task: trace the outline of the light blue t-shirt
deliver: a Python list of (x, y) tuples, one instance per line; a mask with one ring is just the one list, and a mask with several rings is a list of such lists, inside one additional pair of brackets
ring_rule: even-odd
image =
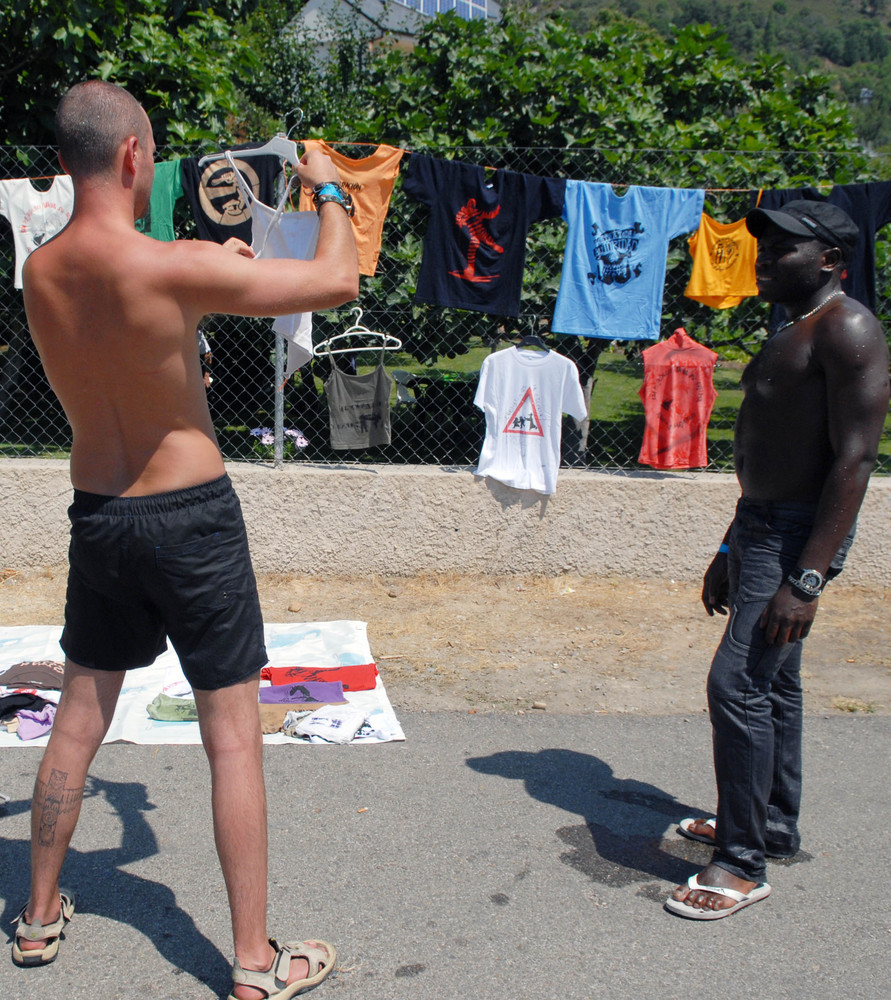
[(562, 216), (569, 225), (558, 297), (552, 324), (553, 332), (617, 340), (659, 340), (668, 240), (698, 228), (705, 198), (703, 190), (631, 186), (623, 196), (616, 196), (610, 184), (568, 180)]

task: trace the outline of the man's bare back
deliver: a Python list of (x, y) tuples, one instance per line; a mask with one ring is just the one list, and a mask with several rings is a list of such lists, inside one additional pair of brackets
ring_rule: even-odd
[[(313, 261), (258, 261), (212, 244), (199, 242), (162, 243), (135, 232), (133, 220), (143, 213), (152, 189), (154, 145), (146, 117), (146, 140), (123, 149), (121, 168), (128, 183), (121, 186), (114, 175), (75, 183), (75, 209), (67, 228), (29, 257), (25, 273), (25, 304), (31, 331), (49, 380), (72, 426), (71, 478), (75, 488), (102, 495), (135, 496), (169, 491), (207, 482), (223, 475), (224, 467), (211, 422), (195, 344), (196, 329), (202, 315), (213, 312), (268, 316), (335, 306), (355, 296), (358, 280), (349, 263), (355, 252), (350, 222), (339, 206), (322, 205), (319, 249)], [(327, 157), (310, 154), (298, 170), (307, 186), (338, 178)]]
[(71, 475), (75, 488), (104, 495), (136, 495), (158, 493), (206, 482), (223, 474), (223, 464), (212, 427), (197, 353), (194, 349), (194, 331), (200, 316), (172, 278), (177, 268), (188, 265), (188, 255), (176, 244), (159, 243), (132, 230), (105, 224), (82, 223), (76, 219), (33, 261), (28, 274), (28, 319), (49, 380), (73, 428)]

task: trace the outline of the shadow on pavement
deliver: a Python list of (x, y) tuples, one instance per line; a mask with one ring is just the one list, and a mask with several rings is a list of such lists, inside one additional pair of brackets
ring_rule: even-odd
[[(91, 913), (130, 926), (144, 934), (170, 964), (225, 995), (231, 984), (231, 965), (219, 949), (198, 930), (192, 917), (177, 905), (174, 891), (159, 883), (119, 869), (124, 866), (159, 853), (157, 839), (144, 814), (156, 807), (148, 800), (146, 785), (134, 782), (116, 782), (89, 777), (84, 799), (103, 796), (119, 817), (122, 827), (120, 847), (86, 851), (70, 848), (62, 872), (61, 884), (75, 892), (76, 910), (69, 934), (77, 934), (77, 913)], [(6, 906), (0, 919), (6, 927), (12, 923), (29, 894), (30, 841), (0, 838), (0, 854), (4, 858)], [(7, 808), (9, 814), (25, 811), (29, 805), (10, 802)]]
[(585, 823), (558, 828), (556, 833), (568, 848), (559, 859), (601, 884), (617, 887), (658, 879), (678, 884), (710, 861), (711, 849), (706, 845), (664, 837), (666, 825), (690, 815), (703, 815), (702, 808), (684, 804), (655, 786), (630, 779), (616, 778), (610, 766), (595, 756), (565, 749), (549, 748), (536, 752), (506, 751), (467, 760), (467, 765), (480, 773), (523, 781), (530, 797), (580, 815)]

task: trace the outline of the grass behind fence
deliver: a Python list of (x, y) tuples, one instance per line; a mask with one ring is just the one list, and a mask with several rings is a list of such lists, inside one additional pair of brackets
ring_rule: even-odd
[[(465, 354), (449, 360), (448, 367), (422, 365), (406, 353), (391, 353), (386, 360), (387, 371), (408, 371), (422, 379), (432, 378), (457, 386), (459, 404), (451, 413), (437, 417), (428, 410), (421, 413), (417, 403), (398, 402), (395, 384), (391, 395), (392, 445), (361, 453), (340, 453), (344, 460), (372, 463), (427, 463), (475, 465), (484, 433), (484, 418), (472, 404), (476, 375), (491, 348), (478, 342)], [(588, 446), (583, 466), (609, 468), (646, 468), (637, 462), (644, 431), (644, 408), (638, 393), (643, 381), (643, 361), (629, 360), (621, 350), (606, 350), (598, 359), (591, 398)], [(744, 362), (719, 359), (712, 377), (717, 394), (707, 432), (709, 471), (733, 472), (733, 428), (742, 398), (740, 383)], [(68, 425), (57, 417), (50, 421), (42, 420), (20, 432), (15, 441), (0, 439), (0, 457), (67, 458), (71, 440)], [(286, 460), (333, 461), (339, 456), (327, 446), (326, 410), (322, 385), (314, 378), (318, 404), (312, 414), (293, 401), (286, 404), (286, 427), (301, 429), (310, 439), (311, 447), (305, 450), (290, 448)], [(272, 450), (259, 447), (249, 425), (215, 422), (224, 458), (239, 461), (273, 460)], [(891, 473), (891, 418), (889, 414), (881, 441), (876, 471), (881, 474)], [(358, 356), (357, 372), (371, 371), (378, 360), (367, 353)], [(271, 423), (272, 414), (259, 409), (256, 426)]]

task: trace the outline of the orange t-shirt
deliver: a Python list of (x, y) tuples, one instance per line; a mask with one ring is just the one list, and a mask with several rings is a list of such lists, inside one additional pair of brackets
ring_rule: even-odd
[[(359, 272), (365, 275), (374, 275), (380, 253), (383, 223), (386, 217), (393, 187), (405, 150), (381, 144), (370, 156), (359, 159), (350, 158), (334, 150), (324, 140), (303, 140), (305, 151), (317, 149), (329, 156), (339, 171), (343, 186), (353, 198), (355, 211), (352, 221), (359, 258)], [(309, 191), (302, 189), (299, 203), (299, 210), (312, 210), (312, 204)]]
[(692, 340), (680, 327), (671, 337), (643, 351), (644, 381), (639, 391), (645, 410), (645, 429), (642, 447), (638, 461), (658, 469), (679, 469), (702, 468), (708, 465), (706, 434), (708, 423), (717, 394), (713, 385), (713, 370), (718, 354)]
[(754, 268), (758, 241), (747, 231), (744, 218), (729, 224), (720, 223), (703, 213), (698, 229), (689, 238), (688, 243), (693, 262), (691, 276), (684, 294), (710, 307), (722, 309), (738, 305), (744, 298), (758, 294)]

